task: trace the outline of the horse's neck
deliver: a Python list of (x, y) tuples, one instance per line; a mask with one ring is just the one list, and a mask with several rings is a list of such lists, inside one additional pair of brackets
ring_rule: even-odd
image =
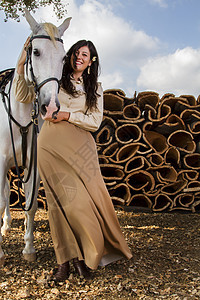
[[(12, 85), (11, 88), (10, 94), (11, 112), (12, 115), (16, 120), (18, 122), (23, 126), (26, 126), (27, 123), (30, 122), (31, 118), (31, 113), (33, 105), (32, 103), (22, 103), (16, 100), (15, 93), (16, 75), (16, 70), (15, 72)], [(27, 78), (26, 79), (27, 81)]]

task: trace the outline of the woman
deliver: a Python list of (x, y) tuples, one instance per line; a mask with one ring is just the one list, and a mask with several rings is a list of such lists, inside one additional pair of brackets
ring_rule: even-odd
[[(67, 53), (63, 71), (61, 87), (58, 97), (61, 106), (56, 119), (45, 120), (38, 138), (38, 164), (39, 172), (45, 188), (51, 233), (58, 265), (58, 269), (54, 280), (59, 281), (67, 279), (70, 273), (70, 262), (71, 260), (77, 273), (87, 279), (91, 277), (89, 269), (96, 269), (99, 265), (103, 266), (122, 258), (131, 258), (132, 256), (121, 231), (115, 211), (101, 174), (95, 142), (90, 132), (98, 129), (101, 123), (103, 115), (103, 91), (101, 84), (97, 82), (99, 65), (99, 60), (97, 52), (92, 42), (83, 40), (74, 44)], [(28, 86), (23, 76), (25, 54), (23, 54), (17, 69), (19, 75), (15, 83), (16, 87), (15, 91), (17, 100), (23, 102), (29, 101), (33, 94), (33, 87)]]

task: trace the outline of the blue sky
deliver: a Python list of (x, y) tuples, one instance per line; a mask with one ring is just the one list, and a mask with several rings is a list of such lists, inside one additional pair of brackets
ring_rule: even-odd
[[(200, 94), (200, 22), (199, 14), (200, 10), (200, 0), (194, 0), (82, 0), (70, 0), (62, 2), (68, 3), (68, 16), (73, 17), (70, 26), (64, 36), (66, 50), (76, 41), (83, 38), (92, 40), (98, 49), (102, 68), (100, 79), (103, 84), (104, 89), (120, 88), (130, 97), (136, 92), (151, 90), (158, 92), (161, 96), (165, 93), (171, 92), (178, 96), (182, 94), (190, 94), (196, 97)], [(7, 23), (3, 22), (4, 14), (0, 11), (0, 36), (3, 46), (0, 47), (0, 70), (15, 66), (21, 48), (26, 38), (30, 33), (29, 26), (22, 17), (20, 24), (10, 19)], [(33, 16), (39, 21), (48, 21), (59, 25), (62, 21), (57, 19), (49, 6), (48, 8), (40, 9)]]

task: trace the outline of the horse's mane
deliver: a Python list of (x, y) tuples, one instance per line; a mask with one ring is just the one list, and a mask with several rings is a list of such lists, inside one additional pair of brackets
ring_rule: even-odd
[(56, 26), (51, 23), (43, 23), (42, 25), (44, 29), (50, 37), (54, 44), (55, 46), (55, 36), (58, 36), (58, 30)]

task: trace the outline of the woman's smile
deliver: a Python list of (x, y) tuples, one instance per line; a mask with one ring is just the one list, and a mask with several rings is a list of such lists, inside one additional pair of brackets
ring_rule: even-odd
[(76, 63), (76, 65), (81, 65), (83, 63), (79, 60), (77, 60)]

